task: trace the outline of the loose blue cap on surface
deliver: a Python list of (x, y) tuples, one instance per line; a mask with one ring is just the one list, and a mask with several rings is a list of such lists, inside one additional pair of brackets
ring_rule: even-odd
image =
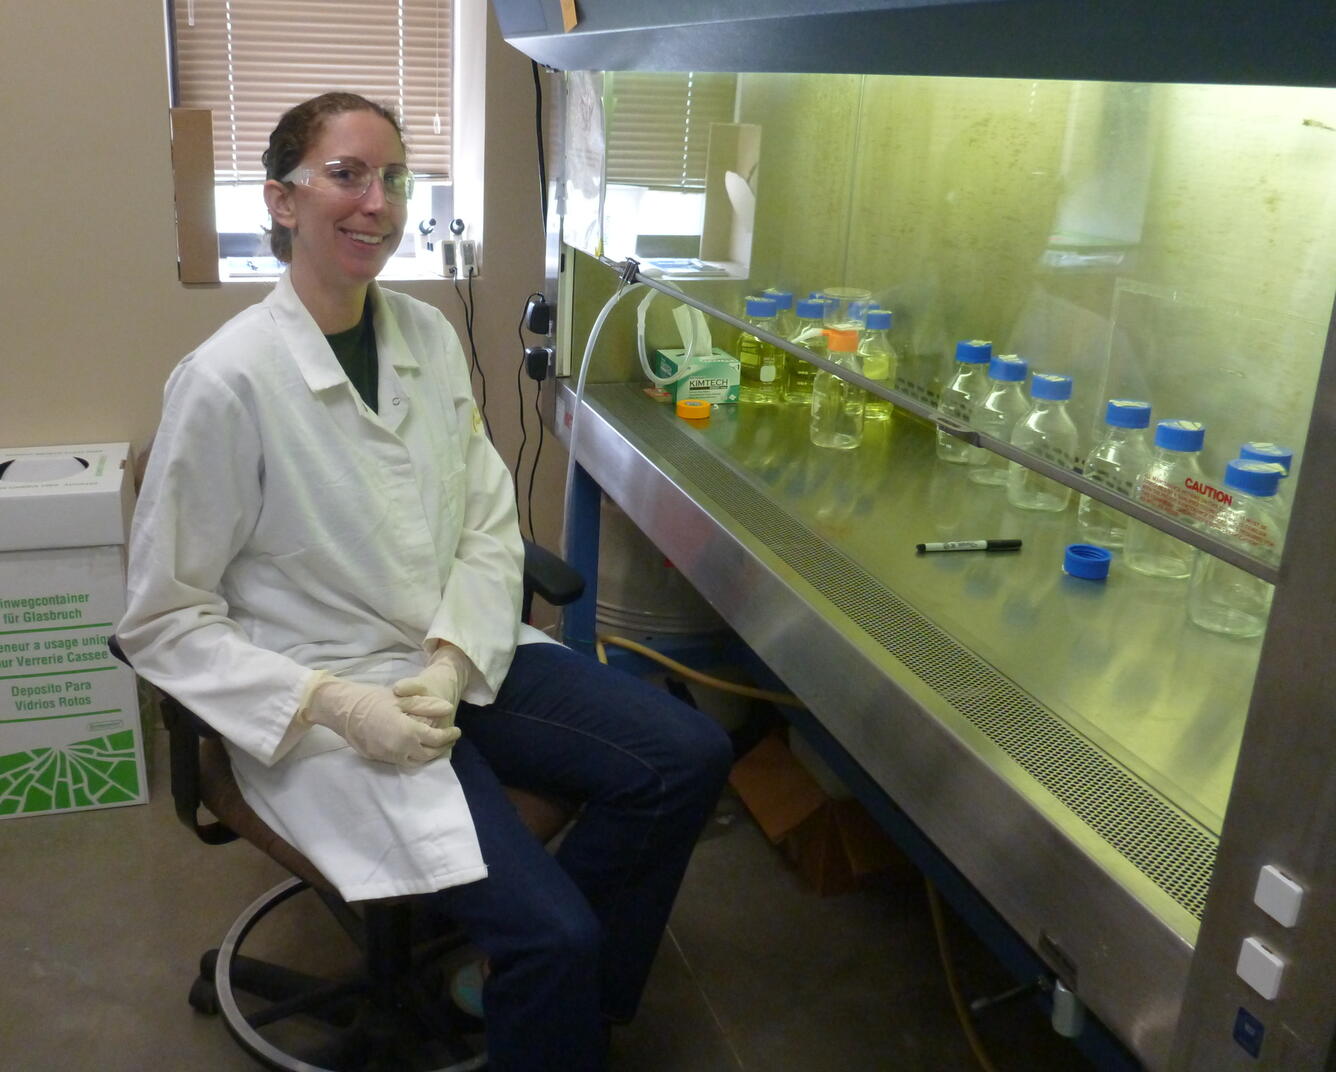
[(1072, 378), (1066, 375), (1042, 373), (1035, 373), (1032, 378), (1030, 391), (1032, 399), (1059, 401), (1064, 401), (1070, 399), (1072, 392)]
[(825, 304), (822, 300), (808, 299), (797, 302), (796, 309), (796, 315), (801, 318), (808, 319), (821, 319), (824, 314)]
[(989, 377), (994, 380), (1005, 382), (1023, 382), (1028, 374), (1028, 362), (1017, 355), (1009, 354), (1007, 355), (994, 355), (991, 359), (989, 365)]
[(793, 307), (794, 299), (793, 293), (788, 291), (776, 289), (768, 289), (763, 292), (763, 296), (775, 301), (778, 309), (783, 310), (789, 309)]
[(891, 311), (878, 310), (870, 310), (867, 315), (866, 325), (868, 330), (889, 330), (892, 325), (892, 315)]
[(1105, 421), (1110, 426), (1134, 429), (1149, 427), (1152, 406), (1146, 402), (1122, 399), (1111, 399), (1107, 402)]
[(979, 364), (986, 364), (990, 361), (992, 354), (992, 345), (990, 341), (978, 340), (963, 340), (956, 343), (955, 360), (962, 363)]
[(1108, 550), (1094, 545), (1084, 544), (1067, 545), (1064, 554), (1063, 570), (1072, 577), (1091, 580), (1104, 580), (1108, 574), (1113, 554)]
[(1166, 420), (1158, 422), (1154, 440), (1156, 447), (1182, 452), (1200, 451), (1204, 445), (1205, 427), (1201, 422), (1186, 420)]
[(775, 301), (769, 298), (749, 297), (746, 300), (746, 316), (760, 318), (773, 318), (777, 312), (777, 306)]
[(1293, 450), (1273, 443), (1263, 442), (1248, 442), (1241, 446), (1239, 454), (1242, 459), (1275, 463), (1283, 466), (1287, 474), (1291, 470), (1293, 458)]
[(1258, 497), (1270, 497), (1276, 494), (1284, 473), (1279, 463), (1246, 459), (1240, 458), (1227, 462), (1224, 478), (1225, 486)]

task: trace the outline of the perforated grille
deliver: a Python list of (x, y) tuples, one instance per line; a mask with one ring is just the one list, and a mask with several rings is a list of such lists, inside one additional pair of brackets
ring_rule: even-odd
[[(1180, 905), (1199, 919), (1202, 915), (1216, 851), (1216, 840), (998, 671), (917, 612), (859, 566), (787, 514), (715, 458), (668, 425), (637, 420), (638, 437), (718, 503), (727, 504), (727, 513), (973, 724), (1017, 764)], [(612, 411), (620, 408), (610, 396), (604, 400)]]

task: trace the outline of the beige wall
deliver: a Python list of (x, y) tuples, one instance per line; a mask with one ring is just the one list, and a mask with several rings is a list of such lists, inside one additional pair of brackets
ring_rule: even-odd
[[(258, 282), (187, 288), (177, 281), (162, 0), (104, 3), (52, 0), (41, 4), (0, 4), (0, 112), (10, 173), (4, 210), (6, 265), (0, 295), (4, 386), (0, 393), (0, 446), (147, 440), (158, 419), (162, 384), (175, 362), (235, 312), (261, 298), (269, 286)], [(498, 446), (512, 466), (518, 441), (515, 371), (520, 356), (516, 328), (525, 294), (542, 286), (542, 242), (533, 123), (533, 91), (529, 60), (503, 43), (489, 17), (484, 275), (475, 282), (477, 342), (488, 381), (488, 411)], [(444, 280), (395, 285), (442, 308), (463, 334), (459, 303)], [(540, 539), (553, 540), (559, 495), (535, 495)], [(547, 437), (540, 487), (562, 480), (561, 450)]]

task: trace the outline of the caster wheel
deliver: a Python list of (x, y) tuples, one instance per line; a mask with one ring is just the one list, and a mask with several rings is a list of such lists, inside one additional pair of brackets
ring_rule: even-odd
[(205, 1015), (217, 1015), (220, 1009), (216, 989), (212, 980), (202, 977), (197, 977), (191, 987), (188, 997), (188, 1001), (192, 1008)]

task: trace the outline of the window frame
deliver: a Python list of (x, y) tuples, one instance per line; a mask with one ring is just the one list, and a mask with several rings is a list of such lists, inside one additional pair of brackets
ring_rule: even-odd
[[(446, 276), (443, 244), (450, 239), (449, 220), (458, 217), (466, 222), (466, 236), (482, 247), (482, 193), (486, 28), (486, 7), (466, 0), (444, 0), (450, 20), (450, 174), (448, 178), (419, 178), (402, 241), (381, 277), (396, 280), (438, 279)], [(268, 255), (265, 234), (270, 222), (262, 205), (255, 208), (256, 229), (227, 229), (229, 197), (220, 190), (253, 189), (258, 193), (264, 180), (220, 180), (215, 168), (210, 185), (214, 211), (207, 220), (182, 221), (183, 205), (197, 199), (181, 198), (181, 169), (175, 168), (177, 181), (178, 228), (201, 227), (215, 235), (218, 248), (217, 282), (227, 283), (271, 279), (282, 273), (284, 267)], [(176, 28), (176, 9), (188, 0), (164, 0), (169, 103), (174, 108), (180, 100), (179, 49)], [(254, 253), (235, 253), (236, 244), (254, 239)], [(435, 221), (434, 231), (424, 236), (419, 230)]]

